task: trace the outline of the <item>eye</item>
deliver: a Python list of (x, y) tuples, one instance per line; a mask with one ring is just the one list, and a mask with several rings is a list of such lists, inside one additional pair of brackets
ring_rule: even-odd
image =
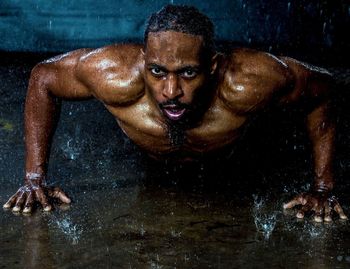
[(186, 69), (188, 70), (184, 70), (181, 75), (183, 76), (181, 77), (188, 78), (193, 78), (197, 76), (197, 72), (195, 70), (191, 69)]
[(153, 67), (149, 69), (152, 75), (157, 77), (161, 77), (165, 75), (166, 73), (164, 71), (157, 67)]

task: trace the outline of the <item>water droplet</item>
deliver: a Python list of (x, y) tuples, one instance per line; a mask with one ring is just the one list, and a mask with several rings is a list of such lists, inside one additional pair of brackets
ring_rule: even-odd
[(146, 230), (144, 228), (143, 224), (141, 224), (140, 233), (141, 236), (144, 236), (146, 234)]
[(325, 21), (323, 24), (323, 32), (325, 35), (327, 24)]

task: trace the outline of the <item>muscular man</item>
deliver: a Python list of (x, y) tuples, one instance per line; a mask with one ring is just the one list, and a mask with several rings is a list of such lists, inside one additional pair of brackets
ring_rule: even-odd
[(283, 207), (287, 208), (302, 205), (296, 216), (302, 219), (306, 211), (315, 211), (315, 221), (331, 221), (331, 210), (335, 210), (342, 219), (347, 219), (338, 202), (329, 194), (334, 185), (332, 166), (335, 130), (334, 124), (329, 117), (329, 92), (332, 85), (331, 75), (327, 71), (307, 65), (287, 57), (276, 57), (270, 54), (249, 49), (235, 49), (225, 55), (214, 52), (213, 40), (213, 26), (210, 20), (193, 7), (168, 5), (150, 17), (145, 33), (144, 45), (128, 44), (113, 45), (97, 49), (82, 49), (47, 60), (34, 67), (31, 74), (25, 107), (25, 118), (26, 172), (24, 185), (3, 207), (16, 211), (31, 212), (34, 201), (40, 202), (46, 212), (53, 209), (47, 198), (53, 197), (70, 204), (70, 199), (58, 188), (49, 188), (45, 181), (50, 146), (59, 99), (74, 100), (93, 98), (100, 100), (114, 117), (128, 137), (152, 156), (158, 159), (174, 159), (180, 161), (194, 160), (200, 156), (221, 150), (237, 141), (251, 116), (273, 105), (285, 106), (297, 105), (301, 103), (305, 106), (305, 115), (309, 134), (313, 147), (315, 178), (312, 190), (296, 197)]

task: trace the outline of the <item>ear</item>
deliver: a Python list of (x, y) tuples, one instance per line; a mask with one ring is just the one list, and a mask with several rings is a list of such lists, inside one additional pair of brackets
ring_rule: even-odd
[(219, 53), (215, 53), (213, 57), (211, 59), (211, 64), (210, 73), (212, 76), (215, 72), (217, 68), (219, 57)]

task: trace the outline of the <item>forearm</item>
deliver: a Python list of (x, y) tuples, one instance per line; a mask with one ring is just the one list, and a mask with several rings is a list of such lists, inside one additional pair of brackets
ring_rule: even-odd
[(25, 142), (26, 156), (25, 161), (26, 179), (35, 179), (37, 178), (41, 180), (45, 177), (47, 169), (51, 139), (53, 134), (60, 105), (59, 103), (50, 93), (45, 79), (38, 77), (38, 75), (34, 73), (31, 78), (27, 94), (25, 105)]
[(334, 185), (333, 168), (334, 143), (335, 133), (335, 125), (333, 120), (331, 119), (330, 114), (329, 103), (326, 103), (316, 108), (308, 117), (307, 124), (309, 134), (313, 149), (314, 168), (315, 174), (314, 191), (328, 191), (332, 190)]

